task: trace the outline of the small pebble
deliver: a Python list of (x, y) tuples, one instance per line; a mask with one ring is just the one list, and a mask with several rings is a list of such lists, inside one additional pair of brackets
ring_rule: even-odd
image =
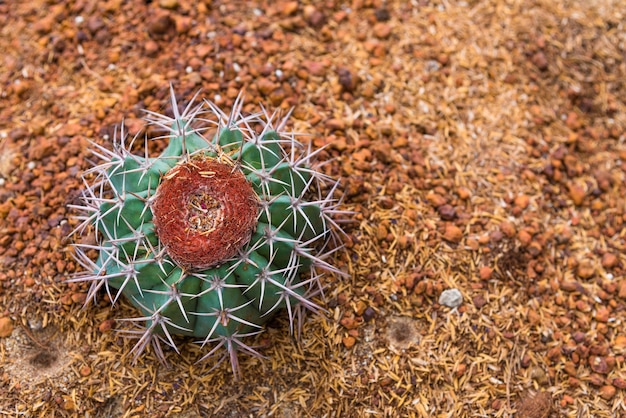
[(519, 194), (514, 200), (514, 205), (522, 209), (526, 209), (528, 207), (530, 200), (529, 196), (523, 194)]
[(486, 281), (490, 280), (492, 277), (494, 269), (488, 266), (484, 266), (480, 268), (479, 272), (479, 276), (481, 280)]
[(613, 386), (614, 386), (619, 389), (626, 389), (626, 380), (622, 378), (614, 378), (612, 381)]
[(605, 253), (602, 258), (602, 259), (601, 263), (604, 268), (611, 268), (615, 267), (618, 263), (619, 261), (618, 257), (614, 254), (610, 253)]
[(162, 35), (175, 28), (175, 23), (174, 19), (167, 14), (164, 14), (152, 19), (147, 22), (147, 30), (149, 34), (154, 35)]
[(476, 308), (480, 309), (481, 308), (489, 302), (481, 295), (478, 295), (473, 298), (473, 302), (476, 307)]
[(618, 294), (619, 298), (624, 299), (626, 299), (626, 280), (624, 279), (622, 279), (619, 285), (618, 290)]
[(599, 393), (600, 397), (606, 400), (610, 400), (614, 397), (616, 393), (616, 389), (614, 386), (610, 385), (604, 385), (599, 389)]
[(168, 9), (172, 10), (177, 8), (178, 6), (178, 0), (159, 0), (159, 5), (161, 8)]
[(614, 348), (618, 350), (621, 350), (626, 349), (626, 335), (619, 335), (615, 337), (614, 344)]
[(86, 377), (90, 375), (91, 373), (91, 368), (87, 365), (85, 365), (81, 367), (79, 371), (81, 376), (84, 377)]
[(595, 316), (595, 318), (598, 322), (607, 323), (609, 319), (610, 313), (609, 309), (605, 307), (601, 307), (597, 309)]
[(543, 71), (548, 69), (548, 62), (546, 57), (544, 53), (542, 52), (537, 52), (531, 59), (532, 63), (540, 70)]
[(344, 346), (344, 347), (349, 349), (353, 347), (355, 345), (356, 341), (356, 339), (352, 336), (347, 336), (343, 338), (342, 337), (342, 342)]
[(454, 243), (458, 243), (462, 240), (463, 236), (463, 234), (462, 230), (458, 227), (454, 225), (447, 225), (445, 229), (445, 231), (443, 237), (446, 241)]
[(583, 260), (578, 266), (576, 272), (577, 276), (583, 279), (587, 279), (591, 278), (594, 274), (595, 270), (593, 264), (588, 260)]
[(387, 24), (383, 23), (378, 23), (373, 27), (374, 34), (377, 38), (382, 39), (386, 39), (390, 36), (391, 32), (391, 26)]
[(376, 313), (376, 311), (371, 307), (367, 307), (364, 312), (363, 314), (363, 318), (365, 322), (369, 322), (370, 321), (375, 317)]
[(358, 321), (351, 317), (345, 317), (340, 320), (340, 324), (345, 328), (349, 330), (356, 329), (359, 325), (359, 321)]
[(11, 335), (13, 331), (14, 327), (12, 322), (10, 318), (6, 317), (1, 317), (0, 320), (0, 338), (7, 337)]
[(458, 289), (448, 289), (443, 291), (440, 296), (438, 302), (442, 305), (452, 308), (456, 308), (460, 306), (463, 302), (463, 297), (461, 293)]
[(384, 22), (389, 20), (390, 18), (390, 13), (388, 9), (384, 8), (380, 8), (375, 10), (375, 16), (377, 21), (380, 22)]
[(582, 205), (584, 203), (586, 194), (585, 190), (582, 186), (576, 185), (570, 185), (569, 190), (569, 195), (575, 205), (578, 206)]
[(102, 333), (110, 331), (114, 326), (115, 322), (115, 320), (111, 319), (106, 319), (108, 320), (104, 320), (99, 326), (99, 331)]

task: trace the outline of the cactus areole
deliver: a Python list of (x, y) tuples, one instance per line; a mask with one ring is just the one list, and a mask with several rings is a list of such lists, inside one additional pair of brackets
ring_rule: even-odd
[(156, 233), (168, 254), (176, 263), (188, 269), (202, 269), (215, 266), (233, 256), (248, 242), (257, 223), (258, 197), (242, 172), (230, 164), (209, 157), (199, 156), (176, 166), (166, 173), (158, 189), (152, 208)]
[(123, 295), (140, 313), (137, 317), (119, 319), (132, 327), (123, 332), (139, 339), (133, 350), (135, 359), (150, 345), (161, 360), (165, 361), (164, 344), (179, 352), (173, 336), (190, 336), (203, 346), (213, 346), (202, 359), (224, 351), (237, 377), (239, 372), (237, 352), (260, 355), (244, 340), (263, 331), (264, 324), (278, 312), (287, 312), (291, 333), (300, 328), (305, 310), (317, 312), (320, 308), (313, 298), (322, 295), (322, 272), (342, 273), (328, 261), (341, 244), (340, 230), (334, 218), (339, 213), (338, 183), (320, 170), (316, 151), (298, 141), (295, 134), (284, 130), (286, 119), (278, 120), (265, 112), (244, 115), (240, 96), (229, 115), (207, 100), (195, 106), (193, 101), (181, 112), (172, 89), (173, 117), (148, 111), (147, 123), (166, 133), (153, 139), (165, 141), (167, 147), (157, 156), (150, 155), (148, 142), (153, 140), (144, 135), (143, 153), (137, 154), (139, 136), (129, 139), (122, 129), (115, 134), (112, 148), (92, 143), (93, 154), (101, 160), (83, 175), (85, 185), (80, 204), (72, 205), (79, 213), (75, 235), (96, 231), (97, 243), (74, 243), (76, 259), (85, 269), (70, 281), (91, 283), (87, 303), (104, 293), (114, 305)]

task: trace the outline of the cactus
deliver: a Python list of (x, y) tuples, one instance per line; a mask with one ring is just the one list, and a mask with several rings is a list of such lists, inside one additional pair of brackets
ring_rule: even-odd
[(304, 310), (321, 311), (313, 299), (322, 293), (321, 276), (324, 270), (340, 274), (326, 259), (341, 246), (335, 215), (340, 212), (337, 197), (338, 183), (317, 169), (315, 159), (318, 152), (302, 145), (294, 134), (284, 131), (288, 116), (280, 120), (264, 111), (249, 116), (242, 113), (242, 96), (238, 97), (229, 116), (208, 100), (194, 106), (197, 94), (182, 113), (171, 88), (173, 117), (147, 111), (146, 123), (166, 132), (156, 140), (168, 139), (167, 147), (156, 157), (149, 156), (147, 134), (143, 141), (143, 155), (135, 155), (137, 136), (129, 140), (122, 127), (116, 133), (112, 150), (92, 142), (91, 150), (101, 161), (83, 175), (84, 188), (79, 205), (74, 205), (79, 223), (74, 233), (81, 234), (93, 228), (98, 238), (96, 244), (74, 243), (75, 255), (84, 270), (70, 281), (90, 283), (87, 304), (103, 290), (114, 305), (123, 294), (141, 313), (137, 318), (121, 319), (136, 324), (125, 332), (139, 339), (131, 351), (135, 360), (150, 344), (161, 361), (165, 361), (162, 343), (179, 352), (173, 336), (191, 336), (200, 344), (212, 347), (200, 360), (221, 352), (230, 360), (235, 377), (239, 375), (237, 352), (261, 355), (245, 342), (246, 337), (262, 332), (264, 324), (279, 311), (287, 311), (291, 333), (299, 329)]

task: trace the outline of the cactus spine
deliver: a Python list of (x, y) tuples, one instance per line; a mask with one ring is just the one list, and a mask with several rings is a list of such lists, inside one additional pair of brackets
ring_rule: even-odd
[[(147, 111), (147, 123), (164, 130), (168, 145), (160, 155), (152, 158), (148, 152), (148, 138), (143, 139), (144, 155), (137, 155), (131, 151), (138, 137), (128, 139), (122, 127), (115, 137), (112, 151), (93, 142), (92, 151), (101, 161), (85, 173), (82, 203), (75, 206), (80, 223), (74, 232), (81, 234), (93, 226), (98, 237), (96, 245), (75, 243), (75, 254), (84, 271), (71, 280), (89, 282), (88, 303), (104, 290), (114, 305), (123, 294), (141, 313), (137, 318), (123, 319), (138, 325), (126, 332), (139, 338), (133, 350), (135, 360), (150, 344), (164, 362), (163, 343), (178, 351), (174, 335), (195, 337), (200, 344), (213, 346), (202, 359), (226, 349), (223, 358), (229, 358), (236, 377), (239, 372), (237, 352), (258, 353), (244, 341), (245, 337), (262, 332), (264, 324), (278, 311), (287, 310), (291, 332), (299, 328), (303, 310), (319, 311), (319, 307), (312, 299), (321, 292), (321, 271), (340, 272), (326, 260), (339, 246), (338, 227), (333, 218), (338, 213), (337, 182), (316, 169), (316, 151), (302, 145), (294, 134), (284, 131), (287, 118), (279, 120), (265, 111), (250, 115), (242, 115), (242, 97), (238, 97), (229, 116), (207, 100), (194, 106), (195, 97), (181, 113), (172, 88), (171, 93), (173, 117)], [(93, 249), (99, 254), (94, 261), (88, 255)]]

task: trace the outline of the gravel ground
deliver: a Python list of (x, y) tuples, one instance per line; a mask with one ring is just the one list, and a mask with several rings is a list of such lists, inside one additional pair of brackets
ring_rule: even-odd
[[(0, 258), (0, 415), (44, 417), (258, 417), (626, 417), (626, 329), (626, 206), (624, 182), (626, 175), (626, 4), (618, 0), (544, 0), (444, 1), (413, 0), (293, 1), (89, 0), (0, 2)], [(326, 275), (326, 315), (308, 317), (299, 339), (290, 337), (285, 318), (279, 316), (255, 342), (266, 359), (241, 358), (243, 379), (234, 382), (230, 366), (198, 361), (205, 350), (181, 339), (182, 354), (165, 352), (169, 366), (162, 366), (151, 351), (134, 364), (129, 353), (134, 343), (117, 333), (118, 319), (137, 315), (126, 301), (112, 309), (106, 300), (84, 308), (86, 285), (64, 282), (79, 270), (69, 245), (75, 240), (93, 241), (96, 236), (68, 237), (77, 223), (67, 205), (78, 204), (81, 172), (91, 166), (87, 139), (110, 148), (115, 127), (123, 122), (131, 135), (142, 130), (144, 109), (168, 113), (170, 82), (183, 104), (197, 92), (228, 110), (241, 89), (246, 93), (246, 111), (294, 108), (290, 129), (307, 133), (314, 147), (322, 147), (326, 173), (341, 179), (344, 196), (346, 246), (332, 261), (346, 276)]]

